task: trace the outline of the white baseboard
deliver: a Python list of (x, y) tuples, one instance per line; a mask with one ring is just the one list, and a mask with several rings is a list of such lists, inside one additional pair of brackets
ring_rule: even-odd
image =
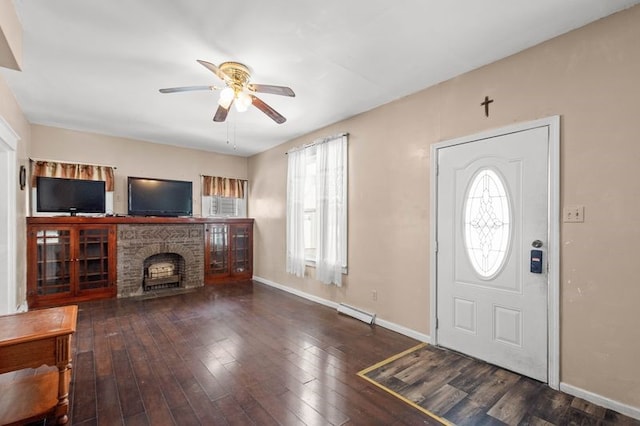
[(598, 405), (618, 412), (635, 419), (640, 420), (640, 408), (631, 406), (608, 398), (563, 382), (560, 382), (560, 390), (566, 393), (583, 399)]
[(339, 303), (330, 301), (310, 294), (266, 279), (258, 276), (253, 276), (253, 280), (260, 282), (267, 285), (284, 291), (295, 295), (314, 302), (327, 306), (336, 310), (339, 304)]
[[(253, 276), (254, 280), (264, 284), (284, 291), (317, 303), (336, 309), (338, 308), (339, 303), (328, 300), (275, 282), (257, 276)], [(398, 333), (415, 339), (422, 342), (431, 343), (431, 339), (429, 335), (424, 334), (408, 328), (380, 318), (381, 317), (375, 316), (374, 324)]]
[(419, 341), (427, 343), (431, 343), (431, 338), (429, 335), (418, 332), (414, 330), (377, 317), (375, 318), (375, 324), (385, 328), (415, 339)]

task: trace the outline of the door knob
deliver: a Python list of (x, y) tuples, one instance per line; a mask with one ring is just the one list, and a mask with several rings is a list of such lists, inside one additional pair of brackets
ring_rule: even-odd
[(539, 248), (543, 246), (543, 245), (542, 241), (538, 240), (534, 240), (532, 243), (532, 247), (537, 248)]

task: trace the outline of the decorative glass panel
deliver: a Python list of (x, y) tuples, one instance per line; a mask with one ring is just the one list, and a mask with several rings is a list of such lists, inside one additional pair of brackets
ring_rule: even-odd
[(228, 269), (228, 248), (227, 244), (228, 238), (228, 232), (229, 226), (225, 224), (211, 224), (209, 230), (208, 238), (210, 238), (209, 245), (210, 249), (209, 254), (209, 272), (212, 274), (226, 274)]
[(79, 290), (88, 290), (98, 288), (106, 288), (110, 286), (108, 260), (108, 252), (109, 228), (91, 228), (89, 229), (80, 229), (78, 233), (78, 259), (76, 259), (79, 268), (77, 278), (79, 286)]
[(234, 254), (234, 260), (232, 266), (233, 273), (239, 273), (248, 272), (250, 267), (249, 263), (250, 259), (249, 252), (249, 226), (241, 226), (239, 225), (232, 228), (232, 245), (231, 249)]
[(509, 245), (511, 227), (510, 220), (511, 214), (510, 201), (503, 181), (497, 173), (490, 169), (482, 169), (474, 177), (467, 193), (464, 220), (464, 236), (468, 256), (473, 267), (480, 276), (489, 279), (499, 272), (505, 261)]
[(72, 266), (71, 243), (71, 235), (69, 230), (65, 229), (57, 230), (53, 229), (37, 230), (36, 240), (37, 268), (37, 294), (43, 296), (71, 292), (71, 272)]

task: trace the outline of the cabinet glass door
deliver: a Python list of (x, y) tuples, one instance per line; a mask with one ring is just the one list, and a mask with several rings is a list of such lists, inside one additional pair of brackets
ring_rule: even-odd
[(221, 275), (228, 274), (229, 266), (228, 237), (228, 225), (224, 224), (210, 224), (208, 234), (209, 242), (208, 265), (207, 264), (208, 273), (214, 275)]
[(67, 229), (54, 229), (50, 230), (38, 230), (36, 234), (36, 287), (37, 295), (41, 296), (62, 294), (71, 292), (72, 257), (71, 246), (71, 232)]
[(78, 233), (78, 291), (109, 287), (109, 228), (88, 228), (86, 229), (80, 229)]
[(232, 240), (232, 245), (231, 249), (233, 252), (233, 257), (234, 261), (232, 267), (232, 273), (236, 274), (249, 273), (250, 271), (250, 230), (249, 226), (243, 225), (237, 225), (233, 227)]

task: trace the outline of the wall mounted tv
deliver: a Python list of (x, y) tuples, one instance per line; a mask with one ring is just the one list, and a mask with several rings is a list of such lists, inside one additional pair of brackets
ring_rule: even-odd
[(192, 216), (192, 182), (186, 181), (133, 177), (128, 177), (128, 214), (135, 216), (160, 216), (167, 217)]
[(78, 213), (105, 213), (105, 181), (100, 181), (46, 177), (40, 176), (36, 178), (37, 191), (36, 204), (38, 212), (61, 213), (69, 213), (74, 216)]

